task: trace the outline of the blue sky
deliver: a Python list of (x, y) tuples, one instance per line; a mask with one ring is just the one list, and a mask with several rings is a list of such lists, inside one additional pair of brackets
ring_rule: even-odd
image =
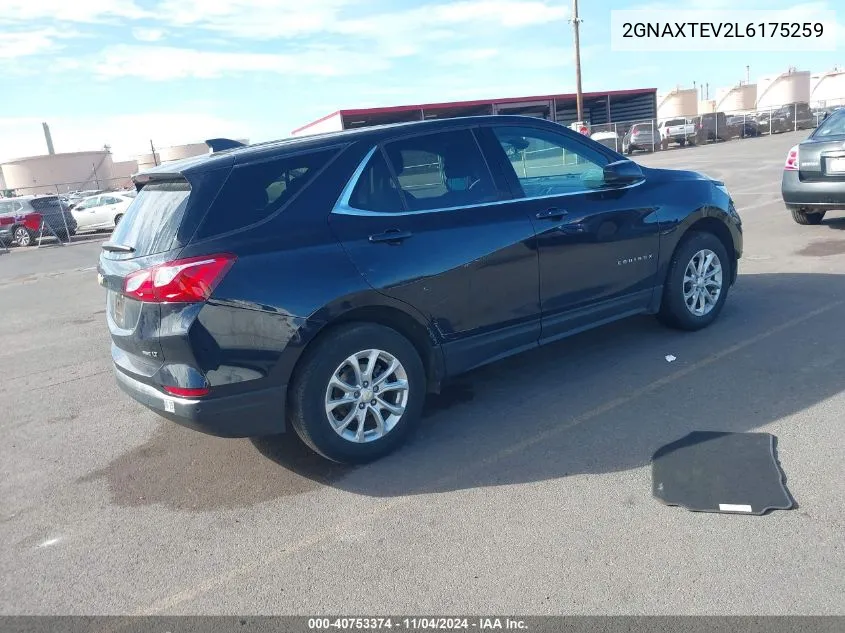
[[(159, 146), (198, 141), (215, 136), (246, 137), (254, 141), (285, 137), (297, 126), (341, 108), (575, 91), (569, 0), (74, 0), (0, 0), (0, 62), (3, 66), (0, 106), (0, 159), (44, 152), (40, 121), (49, 121), (57, 151), (93, 149), (109, 143), (118, 158), (145, 151), (151, 137)], [(610, 10), (646, 7), (664, 9), (668, 20), (677, 8), (711, 8), (715, 20), (723, 8), (783, 8), (800, 18), (807, 8), (833, 9), (837, 2), (689, 0), (666, 2), (642, 0), (581, 0), (583, 89), (661, 88), (710, 82), (711, 91), (744, 78), (746, 64), (750, 64), (752, 78), (781, 72), (791, 65), (814, 72), (845, 65), (845, 52), (809, 53), (694, 53), (666, 55), (655, 53), (613, 53), (609, 41)]]

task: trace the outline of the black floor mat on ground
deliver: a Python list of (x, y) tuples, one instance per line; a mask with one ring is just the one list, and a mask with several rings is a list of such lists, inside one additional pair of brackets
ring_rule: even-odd
[(735, 513), (760, 515), (775, 509), (787, 510), (794, 506), (794, 502), (785, 485), (785, 477), (776, 458), (774, 436), (767, 433), (694, 432), (659, 449), (652, 458), (653, 495), (668, 505), (681, 506), (693, 511)]

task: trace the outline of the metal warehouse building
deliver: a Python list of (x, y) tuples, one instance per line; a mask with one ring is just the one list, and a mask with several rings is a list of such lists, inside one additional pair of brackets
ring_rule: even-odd
[[(554, 95), (504, 98), (500, 99), (451, 102), (361, 109), (347, 109), (338, 111), (293, 130), (292, 136), (301, 136), (383, 124), (479, 115), (510, 114), (533, 116), (555, 121), (567, 125), (576, 121), (576, 94), (558, 94)], [(656, 88), (583, 93), (583, 109), (585, 122), (592, 126), (606, 123), (657, 118)]]

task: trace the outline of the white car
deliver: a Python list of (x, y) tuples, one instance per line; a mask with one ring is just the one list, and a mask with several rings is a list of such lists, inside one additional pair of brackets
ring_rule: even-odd
[(135, 197), (125, 192), (112, 192), (93, 196), (84, 199), (74, 206), (71, 212), (77, 221), (78, 231), (106, 229), (114, 229)]

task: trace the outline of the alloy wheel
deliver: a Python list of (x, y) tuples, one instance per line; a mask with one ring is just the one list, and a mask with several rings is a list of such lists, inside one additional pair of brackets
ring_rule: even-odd
[(18, 227), (15, 232), (15, 239), (20, 247), (24, 247), (29, 246), (31, 242), (31, 236), (28, 230), (24, 227)]
[(686, 267), (683, 280), (683, 294), (685, 304), (690, 313), (697, 317), (702, 317), (711, 312), (716, 305), (722, 292), (723, 280), (723, 272), (721, 263), (716, 253), (708, 249), (702, 249), (693, 255)]
[(355, 353), (344, 360), (332, 374), (325, 393), (325, 411), (329, 422), (335, 432), (347, 441), (358, 443), (369, 442), (382, 438), (400, 422), (408, 403), (409, 385), (406, 370), (398, 359), (386, 351), (375, 349), (369, 349)]

